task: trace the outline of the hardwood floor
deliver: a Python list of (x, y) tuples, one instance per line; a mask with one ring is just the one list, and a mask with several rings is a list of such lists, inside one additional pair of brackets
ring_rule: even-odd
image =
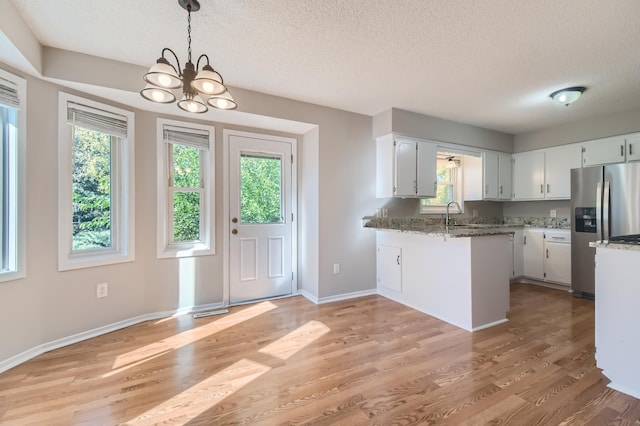
[(227, 315), (197, 319), (187, 316), (148, 322), (47, 353), (0, 375), (0, 423), (8, 425), (113, 425), (179, 424), (200, 425), (251, 424), (384, 425), (442, 424), (461, 425), (578, 425), (593, 424), (640, 425), (640, 401), (605, 387), (608, 381), (594, 365), (594, 302), (575, 298), (565, 292), (521, 284), (512, 285), (510, 322), (472, 334), (376, 295), (317, 306), (300, 296), (232, 308)]

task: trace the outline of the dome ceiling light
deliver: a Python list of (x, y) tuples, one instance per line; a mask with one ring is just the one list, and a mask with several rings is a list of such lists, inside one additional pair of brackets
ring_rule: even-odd
[[(217, 109), (230, 110), (238, 106), (224, 84), (222, 76), (211, 67), (208, 56), (204, 53), (198, 58), (196, 67), (192, 62), (191, 53), (191, 12), (199, 11), (200, 7), (198, 0), (178, 0), (179, 5), (188, 12), (188, 58), (184, 69), (180, 72), (180, 62), (174, 51), (169, 48), (164, 48), (156, 64), (152, 66), (143, 78), (147, 83), (144, 89), (140, 93), (145, 99), (158, 103), (171, 103), (175, 101), (176, 97), (172, 90), (182, 88), (183, 95), (177, 106), (184, 111), (195, 113), (204, 113), (209, 109), (202, 98), (207, 98), (207, 104)], [(170, 52), (176, 61), (177, 67), (171, 64), (165, 57), (165, 52)], [(200, 62), (203, 58), (207, 62), (199, 72)]]
[(572, 87), (568, 88), (562, 89), (552, 93), (548, 96), (554, 100), (558, 102), (567, 106), (572, 103), (579, 99), (582, 94), (586, 89), (585, 87)]

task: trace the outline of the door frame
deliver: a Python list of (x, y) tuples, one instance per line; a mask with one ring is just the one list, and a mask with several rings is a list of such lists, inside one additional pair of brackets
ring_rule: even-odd
[[(297, 199), (297, 139), (293, 137), (287, 137), (229, 129), (223, 129), (223, 208), (222, 216), (223, 224), (222, 228), (223, 258), (223, 306), (230, 306), (230, 239), (231, 231), (229, 210), (230, 204), (230, 166), (229, 162), (230, 146), (229, 140), (231, 136), (239, 136), (262, 139), (278, 142), (290, 143), (292, 156), (291, 175), (291, 210), (293, 217), (291, 224), (291, 261), (293, 276), (291, 283), (291, 294), (283, 297), (289, 297), (297, 294), (298, 270), (298, 222)], [(256, 301), (250, 301), (237, 304), (252, 303)]]

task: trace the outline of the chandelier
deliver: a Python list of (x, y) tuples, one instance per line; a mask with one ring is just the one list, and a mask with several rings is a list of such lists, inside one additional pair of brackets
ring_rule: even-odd
[[(180, 62), (174, 51), (169, 48), (163, 48), (161, 56), (157, 61), (143, 77), (147, 83), (145, 87), (140, 93), (145, 99), (158, 103), (171, 103), (177, 100), (172, 90), (182, 88), (183, 96), (177, 105), (182, 110), (194, 113), (205, 113), (208, 109), (207, 104), (215, 108), (225, 110), (235, 109), (237, 105), (228, 91), (223, 82), (222, 76), (211, 67), (208, 56), (204, 54), (200, 55), (194, 68), (191, 55), (191, 12), (199, 11), (200, 7), (198, 0), (178, 0), (179, 5), (188, 12), (188, 58), (184, 69), (180, 72)], [(167, 52), (171, 52), (178, 66), (176, 68), (164, 57)], [(200, 70), (200, 60), (206, 60), (206, 64)], [(202, 98), (207, 98), (206, 105)]]

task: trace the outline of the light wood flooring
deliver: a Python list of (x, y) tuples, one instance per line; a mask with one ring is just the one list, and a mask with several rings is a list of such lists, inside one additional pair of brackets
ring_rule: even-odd
[(605, 387), (608, 381), (594, 365), (594, 302), (575, 298), (565, 292), (516, 283), (511, 289), (510, 322), (472, 334), (379, 296), (373, 296), (316, 306), (300, 296), (230, 308), (229, 314), (198, 319), (187, 316), (147, 322), (44, 354), (0, 375), (0, 423), (4, 425), (144, 425), (151, 424), (225, 425), (229, 424), (406, 425), (422, 424), (485, 425), (582, 425), (593, 424), (640, 425), (640, 401)]

